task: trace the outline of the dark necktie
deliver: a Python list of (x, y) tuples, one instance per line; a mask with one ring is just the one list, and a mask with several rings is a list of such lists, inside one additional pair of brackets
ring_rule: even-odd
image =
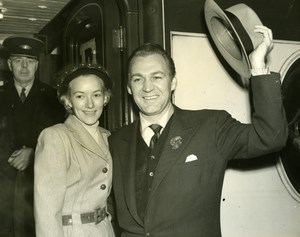
[(26, 98), (26, 96), (25, 92), (26, 88), (23, 87), (21, 93), (20, 94), (20, 98), (22, 102), (23, 104)]
[(158, 139), (160, 135), (160, 130), (163, 128), (158, 124), (153, 124), (149, 126), (149, 127), (153, 130), (154, 134), (151, 139), (150, 142), (150, 146), (149, 144), (150, 149), (153, 149), (155, 144)]

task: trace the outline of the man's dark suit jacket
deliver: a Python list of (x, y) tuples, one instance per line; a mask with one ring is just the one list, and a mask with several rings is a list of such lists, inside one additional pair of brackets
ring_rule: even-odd
[[(288, 134), (284, 110), (282, 105), (280, 79), (278, 74), (272, 74), (268, 76), (257, 76), (252, 78), (252, 94), (253, 111), (251, 124), (242, 124), (234, 119), (225, 111), (208, 110), (190, 111), (175, 108), (165, 146), (156, 169), (145, 213), (145, 218), (141, 221), (136, 208), (135, 185), (135, 167), (137, 136), (140, 126), (139, 119), (118, 131), (110, 137), (110, 144), (113, 160), (113, 187), (116, 204), (116, 211), (119, 224), (123, 230), (122, 236), (131, 237), (141, 236), (162, 237), (221, 237), (220, 218), (220, 202), (223, 180), (227, 164), (230, 159), (247, 158), (255, 157), (280, 150), (285, 144)], [(181, 144), (174, 145), (174, 140), (178, 140), (178, 136), (183, 140)]]

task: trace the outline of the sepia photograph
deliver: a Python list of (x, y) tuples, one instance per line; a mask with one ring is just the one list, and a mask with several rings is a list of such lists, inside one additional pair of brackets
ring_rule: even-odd
[(0, 0), (0, 237), (242, 237), (300, 237), (300, 4), (299, 0), (60, 0)]

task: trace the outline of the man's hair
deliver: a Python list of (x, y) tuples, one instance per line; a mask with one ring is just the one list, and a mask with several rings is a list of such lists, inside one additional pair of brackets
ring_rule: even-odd
[(128, 70), (130, 69), (132, 60), (136, 57), (140, 56), (144, 57), (145, 56), (156, 54), (158, 54), (162, 56), (165, 60), (169, 69), (169, 71), (171, 78), (174, 78), (176, 74), (176, 71), (174, 62), (170, 55), (158, 44), (150, 43), (145, 43), (134, 50), (130, 56), (128, 62)]

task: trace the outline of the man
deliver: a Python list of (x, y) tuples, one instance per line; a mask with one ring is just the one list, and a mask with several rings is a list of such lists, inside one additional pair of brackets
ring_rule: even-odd
[(33, 213), (33, 165), (34, 153), (38, 136), (42, 129), (59, 122), (63, 122), (64, 112), (63, 107), (56, 98), (56, 93), (54, 89), (38, 80), (35, 76), (37, 71), (39, 62), (38, 59), (40, 53), (44, 53), (45, 49), (43, 42), (36, 38), (12, 36), (4, 40), (3, 45), (9, 51), (8, 66), (12, 74), (12, 78), (0, 88), (0, 140), (1, 144), (0, 153), (0, 184), (1, 188), (0, 199), (1, 206), (0, 207), (1, 218), (0, 227), (0, 236), (10, 237), (11, 236), (35, 236)]
[[(279, 73), (269, 73), (264, 57), (273, 49), (272, 32), (264, 26), (257, 26), (256, 31), (263, 35), (264, 40), (250, 55), (252, 76), (251, 80), (253, 105), (252, 124), (242, 124), (234, 119), (225, 111), (208, 110), (190, 111), (180, 109), (171, 103), (171, 94), (176, 89), (175, 67), (173, 61), (159, 45), (146, 44), (135, 50), (129, 59), (128, 82), (128, 91), (132, 96), (140, 111), (138, 119), (133, 123), (121, 129), (110, 137), (110, 147), (114, 163), (113, 187), (118, 221), (122, 231), (122, 236), (131, 237), (143, 236), (164, 237), (212, 237), (221, 236), (220, 219), (220, 202), (223, 180), (227, 163), (230, 159), (255, 157), (280, 150), (284, 146), (287, 136), (287, 130), (284, 110), (282, 105)], [(159, 134), (157, 127), (151, 124), (158, 124), (162, 127)]]

